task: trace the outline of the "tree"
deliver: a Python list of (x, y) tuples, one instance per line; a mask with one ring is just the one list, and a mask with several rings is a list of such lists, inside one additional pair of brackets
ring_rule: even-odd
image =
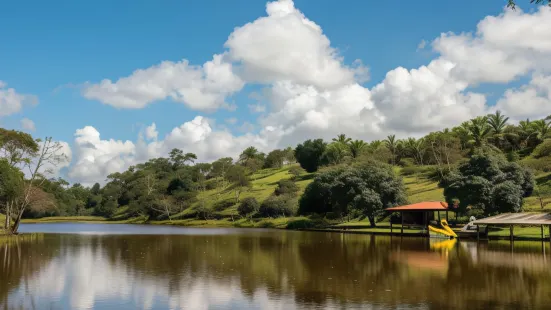
[(323, 161), (328, 163), (331, 164), (336, 165), (341, 163), (345, 161), (346, 157), (348, 157), (349, 153), (349, 150), (347, 145), (342, 143), (334, 142), (327, 146), (323, 155)]
[(10, 208), (13, 203), (23, 194), (23, 184), (24, 176), (20, 170), (10, 165), (9, 161), (5, 159), (0, 159), (0, 203), (4, 208), (6, 214), (4, 227), (7, 231), (10, 227), (11, 223), (9, 214), (11, 214)]
[(295, 157), (299, 163), (302, 168), (311, 173), (317, 171), (322, 164), (322, 157), (325, 151), (327, 144), (321, 139), (316, 139), (314, 140), (307, 140), (302, 144), (297, 145), (295, 149)]
[(551, 135), (551, 121), (541, 120), (537, 120), (530, 123), (534, 134), (539, 143), (543, 142), (545, 139)]
[(375, 217), (380, 214), (386, 208), (405, 203), (405, 188), (401, 180), (393, 171), (390, 165), (370, 160), (365, 162), (348, 167), (335, 168), (320, 174), (309, 184), (300, 200), (299, 209), (299, 214), (335, 212), (344, 215), (348, 214), (352, 209), (366, 216), (369, 220), (371, 225), (375, 227)]
[(14, 217), (14, 223), (11, 229), (11, 233), (16, 234), (18, 230), (20, 222), (24, 213), (33, 202), (39, 188), (46, 179), (44, 176), (52, 173), (53, 168), (66, 159), (65, 155), (61, 153), (62, 145), (58, 142), (53, 141), (51, 137), (47, 137), (44, 141), (37, 140), (40, 144), (40, 150), (36, 153), (29, 154), (33, 157), (25, 161), (25, 165), (29, 171), (29, 178), (25, 180), (22, 193), (12, 205), (12, 210), (5, 216), (10, 216)]
[(250, 217), (251, 215), (259, 210), (260, 205), (256, 199), (257, 198), (251, 197), (247, 197), (242, 200), (237, 209), (238, 213), (242, 216)]
[(264, 167), (267, 168), (280, 168), (282, 167), (285, 160), (286, 155), (284, 151), (277, 149), (268, 153), (264, 162)]
[(394, 165), (396, 161), (397, 148), (398, 148), (399, 141), (397, 140), (395, 135), (390, 135), (383, 141), (388, 150), (390, 151), (391, 155), (391, 164)]
[(404, 145), (405, 149), (409, 156), (411, 156), (419, 165), (423, 165), (423, 160), (425, 153), (426, 150), (425, 141), (423, 138), (419, 139), (416, 139), (411, 137), (406, 140), (405, 139)]
[(196, 159), (197, 161), (197, 156), (193, 153), (188, 153), (184, 154), (182, 150), (174, 148), (169, 152), (170, 159), (175, 169), (177, 169), (182, 166), (183, 166), (188, 162), (193, 163)]
[(444, 182), (444, 194), (449, 204), (456, 198), (459, 202), (460, 210), (464, 210), (469, 206), (481, 210), (488, 215), (505, 212), (520, 212), (522, 208), (522, 198), (531, 195), (535, 185), (533, 176), (530, 171), (520, 166), (516, 163), (507, 161), (501, 154), (494, 153), (487, 149), (480, 149), (474, 153), (468, 161), (462, 164), (454, 171), (447, 176)]
[(346, 145), (352, 141), (352, 139), (347, 137), (345, 134), (339, 134), (337, 137), (332, 139), (333, 142), (340, 143)]
[[(530, 3), (533, 4), (545, 4), (549, 6), (551, 6), (551, 0), (530, 0)], [(508, 2), (507, 7), (508, 7), (514, 10), (516, 9), (516, 1), (514, 0), (508, 0)]]
[(251, 146), (247, 148), (241, 153), (241, 154), (238, 161), (243, 164), (249, 160), (259, 158), (259, 157), (261, 153), (255, 147)]
[(361, 153), (368, 148), (368, 144), (362, 140), (355, 140), (353, 141), (349, 141), (348, 143), (348, 147), (351, 155), (354, 159), (358, 158)]
[(250, 186), (250, 180), (247, 174), (246, 168), (242, 166), (238, 165), (233, 165), (227, 172), (225, 177), (229, 182), (233, 184), (235, 188), (235, 193), (236, 201), (238, 204), (240, 194), (244, 187)]
[(491, 133), (494, 143), (497, 147), (501, 149), (504, 140), (505, 130), (507, 127), (507, 123), (510, 118), (503, 115), (499, 110), (494, 114), (489, 114), (487, 117), (487, 122), (491, 129)]
[(28, 134), (23, 132), (12, 130), (7, 130), (0, 127), (0, 156), (6, 159), (9, 165), (13, 166), (26, 164), (30, 163), (31, 158), (39, 151), (39, 144)]

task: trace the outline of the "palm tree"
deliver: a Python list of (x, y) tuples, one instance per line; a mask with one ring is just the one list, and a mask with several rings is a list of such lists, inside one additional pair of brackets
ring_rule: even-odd
[(492, 133), (493, 134), (502, 134), (507, 125), (509, 118), (504, 115), (499, 110), (494, 114), (489, 114), (487, 117), (487, 122), (490, 127), (491, 127)]
[(474, 146), (479, 147), (485, 144), (486, 140), (492, 129), (488, 124), (487, 117), (478, 117), (471, 120), (468, 125), (469, 135), (470, 133), (471, 142)]
[(350, 153), (353, 158), (357, 158), (361, 153), (367, 146), (367, 144), (365, 141), (361, 140), (357, 140), (353, 141), (350, 141), (348, 144), (349, 149)]
[(241, 153), (241, 154), (239, 158), (239, 162), (244, 163), (248, 161), (249, 160), (254, 159), (259, 157), (261, 153), (255, 147), (251, 146), (247, 148)]
[(551, 121), (541, 120), (537, 120), (532, 122), (532, 126), (533, 132), (538, 141), (538, 142), (542, 142), (545, 138), (548, 138), (551, 134)]
[(375, 140), (369, 143), (369, 148), (370, 152), (374, 152), (382, 146), (383, 146), (383, 142), (380, 140)]
[(426, 148), (425, 147), (425, 142), (423, 138), (417, 139), (410, 137), (404, 143), (407, 152), (416, 160), (418, 164), (423, 165), (423, 159)]
[(494, 114), (489, 114), (487, 117), (487, 123), (491, 128), (491, 132), (494, 143), (497, 147), (501, 149), (502, 142), (504, 139), (504, 132), (507, 126), (507, 122), (510, 118), (505, 116), (499, 110)]
[(324, 153), (324, 156), (330, 164), (339, 164), (343, 162), (349, 154), (349, 150), (346, 144), (335, 142), (330, 144), (329, 144), (327, 148)]
[(345, 144), (345, 145), (352, 141), (352, 139), (345, 136), (347, 135), (344, 134), (339, 134), (337, 137), (332, 139), (333, 142)]
[(397, 140), (395, 135), (390, 135), (383, 141), (385, 145), (391, 153), (392, 157), (391, 158), (391, 164), (394, 165), (395, 163), (396, 152), (398, 147), (399, 141)]

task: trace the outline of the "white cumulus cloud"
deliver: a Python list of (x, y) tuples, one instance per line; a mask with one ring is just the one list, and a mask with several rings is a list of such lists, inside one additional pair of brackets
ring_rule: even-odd
[(190, 65), (186, 59), (178, 62), (165, 61), (157, 65), (144, 69), (137, 70), (127, 77), (123, 77), (114, 82), (106, 79), (97, 84), (88, 84), (83, 90), (83, 95), (89, 99), (94, 99), (118, 108), (135, 109), (140, 109), (154, 102), (168, 98), (186, 104), (190, 109), (205, 111), (212, 111), (224, 106), (229, 106), (225, 102), (225, 97), (243, 88), (243, 81), (233, 73), (231, 63), (225, 62), (222, 55), (214, 55), (213, 59), (202, 66)]
[[(88, 126), (76, 131), (74, 163), (68, 175), (83, 183), (101, 181), (111, 172), (122, 171), (129, 166), (153, 157), (165, 156), (173, 147), (196, 153), (202, 162), (228, 156), (235, 157), (245, 148), (252, 145), (263, 151), (290, 146), (311, 138), (329, 139), (341, 133), (360, 139), (369, 140), (379, 139), (394, 133), (401, 137), (421, 134), (457, 125), (470, 118), (500, 109), (512, 119), (537, 118), (551, 114), (550, 84), (551, 66), (547, 60), (551, 54), (551, 9), (544, 7), (535, 12), (507, 11), (497, 16), (489, 16), (480, 21), (474, 33), (444, 33), (430, 43), (438, 56), (418, 68), (398, 67), (388, 72), (383, 80), (370, 89), (362, 85), (368, 72), (359, 60), (347, 65), (320, 26), (299, 11), (291, 0), (278, 0), (266, 4), (266, 15), (234, 29), (223, 46), (227, 49), (202, 66), (192, 66), (187, 61), (162, 63), (133, 73), (116, 81), (107, 80), (86, 86), (84, 96), (121, 108), (142, 108), (154, 102), (168, 98), (184, 103), (193, 110), (211, 111), (223, 107), (229, 108), (225, 98), (239, 91), (247, 84), (260, 84), (264, 92), (253, 96), (257, 103), (249, 106), (252, 112), (262, 112), (257, 124), (247, 123), (240, 129), (250, 131), (238, 136), (214, 126), (212, 121), (202, 116), (186, 121), (161, 137), (153, 123), (133, 141), (104, 140), (95, 128)], [(526, 85), (507, 90), (495, 106), (490, 106), (485, 95), (474, 87), (486, 83), (506, 84), (517, 79), (532, 76), (531, 81)], [(227, 117), (226, 124), (237, 124), (237, 117)], [(255, 134), (249, 132), (256, 128), (260, 131)]]
[(20, 120), (21, 126), (24, 130), (32, 131), (35, 131), (36, 129), (34, 121), (31, 120), (27, 118), (24, 118)]
[(18, 112), (22, 109), (24, 105), (28, 104), (32, 105), (37, 103), (38, 101), (37, 97), (32, 95), (27, 95), (18, 93), (14, 88), (8, 88), (6, 83), (0, 80), (0, 117), (10, 115)]

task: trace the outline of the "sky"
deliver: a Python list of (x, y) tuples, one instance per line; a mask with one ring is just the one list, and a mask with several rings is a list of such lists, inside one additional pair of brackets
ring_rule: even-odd
[(419, 137), (429, 132), (457, 125), (473, 117), (501, 110), (514, 121), (551, 115), (551, 50), (551, 9), (519, 0), (515, 11), (505, 8), (506, 0), (424, 1), (338, 1), (280, 0), (267, 2), (245, 0), (165, 1), (125, 0), (117, 1), (99, 0), (95, 1), (63, 1), (55, 5), (41, 1), (10, 1), (1, 5), (0, 26), (3, 30), (0, 46), (0, 127), (25, 131), (36, 137), (50, 136), (61, 143), (68, 160), (57, 167), (55, 174), (70, 181), (85, 184), (104, 183), (107, 175), (152, 158), (166, 155), (173, 148), (196, 153), (202, 163), (229, 156), (235, 157), (249, 145), (266, 152), (277, 148), (292, 146), (311, 138), (330, 139), (342, 132), (355, 139), (371, 141), (395, 134), (399, 137)]

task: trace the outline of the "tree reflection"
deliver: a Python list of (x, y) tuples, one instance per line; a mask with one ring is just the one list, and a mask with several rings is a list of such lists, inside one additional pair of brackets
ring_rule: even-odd
[[(271, 307), (264, 302), (288, 304), (293, 308), (357, 305), (382, 305), (393, 307), (406, 304), (434, 308), (495, 307), (542, 308), (550, 302), (551, 281), (548, 260), (539, 252), (525, 249), (514, 254), (492, 246), (469, 247), (459, 243), (451, 250), (432, 250), (426, 239), (381, 237), (327, 233), (277, 232), (251, 232), (240, 234), (214, 235), (114, 235), (108, 236), (52, 235), (28, 244), (20, 244), (6, 252), (0, 252), (3, 278), (0, 282), (0, 299), (5, 307), (17, 304), (15, 291), (27, 288), (42, 299), (58, 294), (64, 295), (73, 309), (93, 306), (100, 300), (105, 303), (120, 299), (132, 301), (131, 306), (162, 305), (177, 308), (195, 302), (200, 305), (211, 302), (220, 306), (229, 305)], [(48, 295), (36, 289), (38, 283), (46, 283), (45, 277), (52, 277), (52, 273), (64, 279), (62, 289)], [(46, 264), (52, 272), (44, 272)]]

